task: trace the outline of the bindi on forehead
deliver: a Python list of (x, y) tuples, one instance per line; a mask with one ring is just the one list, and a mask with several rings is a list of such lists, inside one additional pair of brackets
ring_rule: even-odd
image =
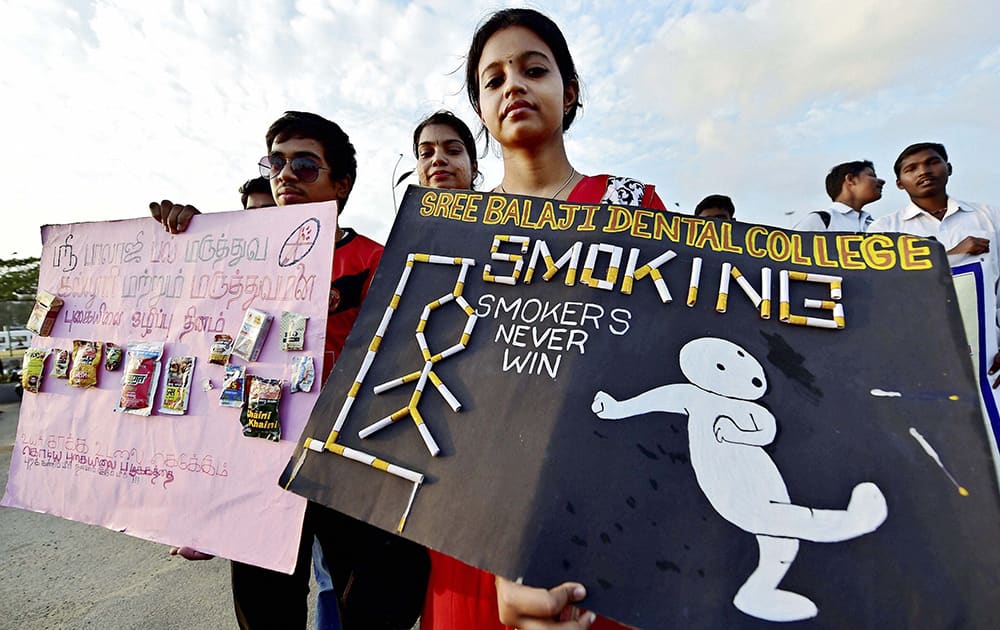
[(508, 66), (513, 66), (516, 64), (526, 64), (535, 59), (548, 63), (552, 63), (550, 57), (542, 51), (529, 50), (529, 51), (507, 53), (502, 59), (498, 59), (486, 65), (479, 73), (481, 78), (486, 76), (489, 72), (495, 69)]

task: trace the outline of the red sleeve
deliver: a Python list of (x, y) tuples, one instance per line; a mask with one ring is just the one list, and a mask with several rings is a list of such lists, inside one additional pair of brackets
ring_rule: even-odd
[(361, 305), (367, 294), (383, 251), (383, 247), (377, 243), (353, 232), (351, 237), (335, 248), (332, 278), (330, 290), (330, 304), (327, 320), (322, 377), (323, 383), (329, 375), (358, 316)]
[(608, 175), (597, 175), (595, 176), (585, 176), (573, 189), (568, 196), (567, 201), (575, 203), (599, 203), (607, 190), (608, 180)]
[[(586, 176), (573, 189), (568, 197), (567, 201), (577, 203), (600, 203), (607, 191), (609, 178), (607, 174), (591, 176)], [(646, 183), (643, 195), (641, 207), (657, 210), (666, 210), (665, 205), (655, 191), (654, 185)]]
[(451, 630), (462, 629), (491, 630), (505, 630), (505, 626), (500, 623), (494, 576), (444, 554), (428, 549), (431, 560), (431, 569), (420, 627), (424, 630)]
[[(479, 630), (502, 630), (509, 628), (500, 622), (494, 576), (484, 571), (467, 565), (456, 559), (430, 549), (431, 570), (421, 622), (422, 630), (450, 630), (472, 628)], [(627, 628), (611, 620), (598, 616), (590, 630), (627, 630)]]
[(650, 209), (662, 210), (666, 210), (665, 205), (656, 192), (653, 184), (647, 184), (644, 191), (642, 207)]
[(370, 288), (382, 256), (384, 249), (381, 245), (377, 249), (373, 249), (372, 253), (367, 263), (367, 267), (370, 271), (368, 278), (363, 287), (361, 299), (364, 301)]

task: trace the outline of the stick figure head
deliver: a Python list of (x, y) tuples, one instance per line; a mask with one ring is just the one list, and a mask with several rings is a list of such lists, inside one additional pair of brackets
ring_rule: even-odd
[(757, 400), (767, 391), (767, 381), (761, 364), (745, 349), (729, 341), (717, 338), (705, 337), (692, 340), (682, 347), (679, 354), (679, 360), (682, 373), (693, 384), (707, 391), (728, 397), (746, 400)]

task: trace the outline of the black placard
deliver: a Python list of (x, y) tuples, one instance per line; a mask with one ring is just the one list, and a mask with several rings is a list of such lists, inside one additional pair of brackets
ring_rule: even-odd
[[(575, 579), (588, 585), (587, 608), (637, 627), (737, 627), (796, 617), (821, 627), (983, 627), (995, 621), (1000, 555), (996, 544), (1000, 502), (945, 251), (935, 242), (899, 235), (812, 234), (631, 208), (581, 205), (503, 194), (409, 189), (361, 315), (306, 427), (302, 442), (329, 446), (322, 453), (299, 447), (280, 482), (292, 491), (392, 531), (413, 499), (402, 535), (494, 573), (545, 587)], [(406, 407), (400, 419), (362, 439), (358, 431)], [(424, 477), (420, 486), (383, 470), (388, 463)], [(417, 373), (417, 379), (375, 395), (373, 387)], [(429, 374), (441, 381), (462, 408), (456, 413)], [(440, 452), (434, 457), (414, 418), (423, 423)], [(372, 466), (350, 460), (344, 453), (377, 459)], [(694, 265), (701, 266), (696, 296), (691, 281)], [(626, 409), (614, 402), (646, 394)], [(576, 246), (575, 278), (566, 284)]]

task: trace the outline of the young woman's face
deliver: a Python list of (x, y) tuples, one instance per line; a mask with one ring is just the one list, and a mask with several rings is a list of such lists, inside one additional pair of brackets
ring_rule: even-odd
[(417, 173), (421, 185), (435, 188), (450, 189), (471, 189), (473, 176), (470, 157), (466, 148), (458, 133), (450, 125), (440, 124), (430, 124), (421, 129), (417, 150)]
[(551, 49), (531, 30), (517, 25), (498, 31), (488, 39), (478, 65), (480, 115), (489, 132), (505, 147), (528, 147), (535, 146), (562, 132), (562, 121), (566, 108), (576, 100), (577, 90), (575, 83), (565, 86)]

